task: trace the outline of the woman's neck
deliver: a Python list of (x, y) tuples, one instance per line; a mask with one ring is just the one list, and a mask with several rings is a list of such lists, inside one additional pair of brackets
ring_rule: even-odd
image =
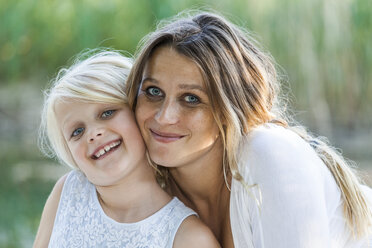
[(147, 165), (135, 171), (117, 184), (109, 186), (96, 186), (97, 194), (100, 204), (106, 215), (118, 222), (127, 223), (136, 222), (144, 219), (150, 216), (160, 209), (171, 200), (170, 196), (160, 188), (156, 181), (152, 169)]
[(219, 241), (221, 241), (229, 222), (229, 206), (230, 192), (226, 184), (226, 180), (230, 185), (231, 181), (231, 177), (228, 174), (225, 182), (225, 179), (222, 163), (222, 148), (220, 152), (214, 154), (214, 156), (205, 157), (195, 162), (175, 168), (169, 168), (170, 175), (168, 191), (170, 194), (176, 196), (188, 206), (198, 213), (200, 218), (213, 232)]
[(224, 175), (222, 168), (218, 170), (205, 168), (200, 170), (195, 170), (195, 168), (191, 170), (184, 169), (172, 168), (170, 171), (170, 190), (173, 192), (179, 192), (176, 194), (181, 194), (182, 196), (187, 198), (187, 200), (193, 202), (191, 203), (196, 203), (200, 201), (212, 204), (215, 203), (215, 199), (218, 198), (219, 194), (226, 186)]
[(215, 203), (215, 198), (218, 198), (219, 192), (225, 188), (226, 186), (223, 168), (223, 150), (222, 143), (217, 140), (210, 151), (197, 159), (177, 167), (169, 168), (170, 176), (170, 191), (176, 190), (190, 201), (194, 203), (199, 201)]

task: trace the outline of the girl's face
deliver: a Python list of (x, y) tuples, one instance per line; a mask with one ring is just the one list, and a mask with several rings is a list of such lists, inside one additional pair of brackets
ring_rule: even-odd
[(122, 105), (95, 103), (86, 103), (75, 101), (58, 101), (55, 106), (56, 116), (69, 149), (76, 164), (92, 183), (98, 186), (104, 186), (113, 185), (139, 167), (139, 163), (145, 161), (145, 146), (142, 138), (134, 118), (134, 114), (128, 106)]
[(222, 156), (222, 145), (219, 135), (219, 129), (213, 117), (210, 104), (200, 71), (195, 63), (187, 57), (180, 54), (170, 47), (159, 47), (154, 52), (145, 67), (138, 95), (135, 113), (136, 118), (151, 158), (157, 164), (168, 167), (178, 167), (200, 161), (210, 162), (213, 160)]

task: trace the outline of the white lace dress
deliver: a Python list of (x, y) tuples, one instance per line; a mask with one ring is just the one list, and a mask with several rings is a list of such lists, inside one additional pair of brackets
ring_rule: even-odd
[[(360, 239), (354, 239), (353, 235), (347, 226), (343, 213), (343, 203), (339, 189), (331, 173), (309, 144), (292, 131), (273, 124), (266, 124), (252, 131), (242, 144), (239, 165), (240, 172), (248, 184), (257, 184), (259, 187), (252, 187), (248, 194), (240, 182), (233, 180), (230, 201), (230, 210), (231, 224), (235, 248), (351, 248), (372, 247), (372, 240), (370, 236)], [(362, 186), (369, 200), (372, 200), (372, 190), (368, 187)], [(262, 197), (262, 204), (259, 208), (254, 199)]]
[(81, 172), (72, 170), (66, 179), (62, 192), (60, 201), (55, 220), (49, 246), (54, 248), (65, 247), (71, 248), (76, 247), (97, 247), (158, 248), (172, 247), (174, 238), (178, 228), (185, 218), (196, 213), (174, 197), (170, 202), (157, 212), (151, 216), (141, 221), (134, 223), (120, 223), (115, 221), (106, 215), (102, 209), (97, 197), (95, 186), (91, 184)]

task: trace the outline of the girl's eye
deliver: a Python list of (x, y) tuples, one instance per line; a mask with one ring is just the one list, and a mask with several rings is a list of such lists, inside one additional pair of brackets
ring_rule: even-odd
[(198, 97), (194, 95), (186, 95), (184, 98), (184, 100), (188, 103), (192, 104), (196, 104), (200, 103), (200, 101)]
[(108, 111), (104, 111), (101, 115), (101, 118), (105, 119), (111, 116), (115, 113), (116, 110), (106, 110)]
[(76, 137), (80, 135), (84, 132), (84, 128), (81, 127), (76, 129), (72, 132), (71, 137)]
[(157, 97), (159, 97), (163, 95), (162, 91), (159, 88), (155, 87), (148, 87), (146, 90), (147, 95)]

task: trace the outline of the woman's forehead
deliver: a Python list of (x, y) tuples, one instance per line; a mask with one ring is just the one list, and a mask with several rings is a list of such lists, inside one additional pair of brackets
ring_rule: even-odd
[(194, 61), (188, 57), (178, 52), (174, 49), (166, 46), (157, 48), (147, 62), (145, 66), (144, 71), (142, 77), (142, 81), (149, 79), (161, 83), (164, 81), (172, 81), (173, 83), (177, 83), (184, 84), (184, 88), (189, 84), (200, 84), (199, 88), (204, 88), (203, 77), (198, 65)]

